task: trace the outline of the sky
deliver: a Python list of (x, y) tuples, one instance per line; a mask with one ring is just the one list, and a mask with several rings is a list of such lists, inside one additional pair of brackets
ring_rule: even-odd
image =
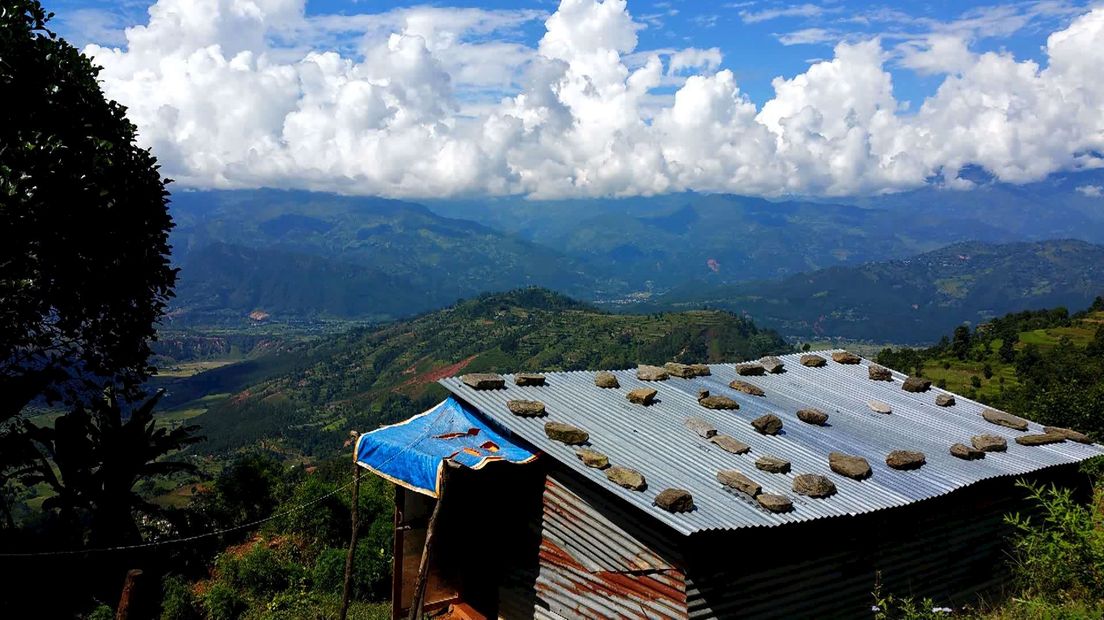
[(288, 187), (407, 198), (496, 195), (554, 198), (649, 195), (692, 190), (778, 197), (871, 195), (937, 184), (958, 190), (973, 186), (959, 171), (981, 167), (1001, 182), (1028, 183), (1058, 172), (1104, 167), (1104, 4), (1054, 0), (997, 3), (931, 1), (902, 3), (661, 0), (463, 1), (422, 4), (352, 0), (45, 0), (57, 32), (96, 60), (106, 94), (127, 106), (144, 145), (152, 149), (168, 175), (187, 188)]

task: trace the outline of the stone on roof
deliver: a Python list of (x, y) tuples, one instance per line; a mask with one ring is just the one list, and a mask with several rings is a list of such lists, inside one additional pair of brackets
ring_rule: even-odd
[(961, 443), (955, 443), (950, 448), (950, 454), (958, 458), (965, 460), (972, 460), (983, 459), (985, 456), (985, 452)]
[(888, 368), (875, 364), (871, 364), (868, 368), (868, 375), (871, 380), (886, 381), (892, 381), (893, 379), (892, 373)]
[(736, 373), (741, 376), (760, 376), (765, 374), (766, 370), (763, 366), (757, 363), (743, 363), (735, 366)]
[(798, 411), (796, 416), (801, 420), (809, 424), (817, 425), (824, 426), (829, 418), (828, 414), (818, 409), (812, 408), (806, 408)]
[(784, 496), (772, 494), (762, 493), (755, 497), (759, 504), (768, 511), (775, 513), (781, 513), (788, 512), (793, 509), (792, 501), (788, 498)]
[(583, 463), (588, 467), (599, 469), (604, 469), (609, 467), (609, 462), (608, 457), (600, 452), (589, 448), (580, 448), (576, 450), (576, 454)]
[(767, 356), (759, 359), (759, 364), (762, 365), (767, 372), (773, 374), (777, 374), (784, 371), (784, 364), (782, 360), (775, 356)]
[(688, 491), (682, 489), (668, 488), (657, 495), (654, 501), (654, 505), (673, 513), (691, 512), (695, 507), (692, 496)]
[(716, 476), (718, 482), (727, 487), (754, 497), (761, 492), (761, 486), (739, 471), (735, 470), (720, 470)]
[(693, 417), (687, 419), (685, 422), (685, 426), (692, 431), (698, 434), (700, 437), (708, 439), (716, 435), (717, 431), (715, 427), (704, 419)]
[(955, 397), (953, 395), (941, 393), (937, 395), (935, 399), (935, 403), (937, 406), (946, 407), (954, 406), (956, 403)]
[(838, 351), (831, 354), (833, 360), (838, 363), (843, 364), (860, 364), (861, 358), (857, 355), (848, 351)]
[(985, 409), (981, 416), (987, 421), (994, 424), (1021, 431), (1025, 431), (1029, 428), (1027, 421), (1023, 419), (1005, 412), (992, 409)]
[(537, 373), (517, 373), (514, 378), (516, 385), (521, 386), (544, 386), (546, 379), (544, 375)]
[(722, 434), (717, 434), (710, 438), (711, 442), (726, 451), (735, 454), (744, 454), (750, 451), (749, 445), (730, 436)]
[(764, 390), (754, 385), (738, 379), (731, 381), (729, 385), (730, 388), (740, 392), (755, 396), (765, 396)]
[(1050, 426), (1044, 427), (1044, 432), (1048, 434), (1053, 434), (1062, 436), (1067, 439), (1072, 441), (1084, 444), (1093, 444), (1092, 440), (1086, 435), (1080, 432), (1065, 428)]
[(740, 408), (738, 403), (734, 400), (725, 396), (715, 395), (709, 395), (707, 390), (704, 395), (699, 394), (698, 402), (702, 406), (709, 409), (720, 410), (736, 410)]
[(666, 369), (650, 365), (639, 365), (637, 369), (637, 378), (642, 381), (664, 381), (669, 379), (670, 374)]
[(904, 470), (911, 470), (921, 468), (926, 462), (925, 454), (918, 451), (896, 450), (889, 453), (886, 458), (886, 464), (893, 469)]
[(864, 457), (855, 456), (833, 451), (829, 455), (829, 463), (831, 470), (841, 475), (857, 480), (862, 480), (871, 476), (872, 472), (868, 462)]
[(751, 425), (759, 432), (766, 435), (776, 435), (783, 429), (783, 421), (777, 416), (773, 414), (766, 414), (751, 421)]
[(834, 483), (824, 476), (815, 474), (800, 474), (794, 478), (792, 485), (793, 491), (800, 494), (815, 498), (826, 498), (836, 493), (836, 487)]
[(640, 388), (629, 391), (626, 395), (626, 398), (632, 403), (644, 405), (646, 406), (652, 404), (657, 393), (656, 389), (648, 388)]
[(820, 355), (812, 354), (803, 354), (799, 360), (802, 365), (808, 367), (822, 367), (826, 365), (826, 359)]
[(647, 484), (643, 474), (635, 470), (626, 467), (614, 465), (605, 470), (605, 474), (610, 481), (630, 490), (641, 491), (646, 490)]
[(575, 445), (584, 444), (589, 441), (589, 434), (585, 431), (569, 424), (558, 422), (547, 422), (544, 427), (547, 438), (569, 445)]
[(619, 388), (620, 386), (618, 379), (613, 373), (606, 371), (596, 373), (595, 378), (595, 386), (602, 388)]
[(673, 362), (669, 362), (664, 365), (664, 369), (668, 371), (671, 375), (682, 378), (691, 378), (699, 376), (706, 376), (710, 374), (709, 366), (702, 364), (688, 364)]
[(533, 400), (511, 400), (507, 402), (507, 407), (513, 414), (524, 417), (529, 417), (542, 416), (546, 414), (545, 406), (542, 402)]
[(1015, 441), (1019, 444), (1026, 446), (1038, 446), (1064, 442), (1067, 439), (1061, 434), (1043, 433), (1041, 434), (1033, 434), (1016, 437)]
[(874, 412), (887, 415), (892, 413), (892, 409), (890, 405), (881, 401), (875, 400), (870, 400), (867, 404), (870, 409)]
[(473, 373), (464, 375), (460, 378), (463, 382), (470, 387), (477, 390), (486, 390), (501, 389), (505, 387), (505, 379), (500, 375), (492, 373)]
[(1005, 438), (1001, 436), (989, 434), (984, 434), (971, 437), (971, 443), (975, 449), (985, 452), (1002, 452), (1007, 450), (1007, 442)]
[(901, 388), (906, 391), (916, 393), (929, 391), (932, 381), (923, 377), (909, 376), (902, 384)]
[(790, 461), (770, 455), (765, 455), (758, 458), (755, 463), (757, 469), (771, 473), (778, 473), (783, 474), (790, 472), (791, 466)]

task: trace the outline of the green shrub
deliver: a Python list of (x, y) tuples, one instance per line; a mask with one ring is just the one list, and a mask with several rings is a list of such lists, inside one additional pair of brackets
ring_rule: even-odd
[(107, 605), (103, 604), (99, 604), (86, 618), (86, 620), (113, 620), (115, 616), (115, 613), (113, 609)]
[(220, 581), (215, 581), (202, 597), (202, 604), (207, 616), (208, 620), (237, 620), (247, 609), (246, 601), (233, 587)]
[(271, 549), (261, 544), (257, 544), (240, 556), (224, 555), (217, 560), (216, 567), (220, 582), (245, 593), (252, 598), (264, 599), (275, 593), (286, 589), (300, 577), (303, 569), (288, 556), (287, 552)]
[(1039, 508), (1039, 516), (1023, 517), (1018, 514), (1008, 515), (1005, 520), (1016, 529), (1013, 540), (1015, 574), (1025, 595), (1050, 603), (1058, 603), (1071, 600), (1099, 601), (1104, 590), (1104, 485), (1096, 487), (1091, 505), (1084, 505), (1076, 501), (1071, 490), (1054, 487), (1035, 486), (1028, 483), (1020, 483)]
[(178, 576), (166, 576), (162, 582), (162, 588), (163, 594), (161, 606), (161, 620), (200, 620), (201, 616), (196, 599), (187, 581)]
[[(386, 595), (386, 589), (390, 584), (390, 555), (381, 553), (368, 542), (363, 541), (358, 544), (354, 559), (352, 581), (353, 598), (360, 600), (377, 600)], [(344, 579), (344, 566), (348, 549), (336, 548), (329, 548), (322, 551), (317, 558), (312, 575), (312, 579), (315, 589), (324, 592), (337, 594), (342, 592)]]

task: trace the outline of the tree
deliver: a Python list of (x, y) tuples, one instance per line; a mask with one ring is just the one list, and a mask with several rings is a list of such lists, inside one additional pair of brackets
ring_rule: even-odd
[(89, 524), (89, 543), (95, 545), (131, 544), (141, 540), (135, 517), (136, 510), (155, 516), (161, 509), (141, 498), (134, 486), (145, 478), (181, 472), (196, 473), (195, 467), (189, 463), (162, 458), (201, 440), (195, 433), (197, 426), (182, 426), (171, 430), (157, 427), (152, 414), (162, 391), (126, 412), (111, 388), (87, 406), (79, 404), (56, 420), (53, 428), (32, 429), (31, 437), (39, 448), (38, 458), (23, 478), (26, 484), (47, 483), (56, 494), (43, 503), (43, 510), (58, 510), (66, 523), (85, 522)]
[(75, 403), (113, 382), (130, 398), (152, 370), (147, 365), (155, 324), (170, 297), (176, 273), (169, 262), (167, 192), (153, 155), (136, 145), (136, 128), (125, 118), (125, 108), (105, 98), (97, 82), (98, 67), (46, 27), (50, 17), (37, 0), (8, 0), (0, 9), (0, 90), (7, 94), (0, 113), (0, 289), (0, 423), (9, 420), (35, 398)]
[(998, 350), (998, 355), (1002, 362), (1008, 364), (1012, 363), (1015, 359), (1015, 342), (1018, 341), (1018, 334), (1014, 333), (1005, 334), (1002, 338), (1002, 342), (1000, 347)]
[(965, 325), (961, 325), (955, 328), (951, 344), (951, 353), (960, 360), (964, 360), (969, 352), (972, 343), (970, 329)]

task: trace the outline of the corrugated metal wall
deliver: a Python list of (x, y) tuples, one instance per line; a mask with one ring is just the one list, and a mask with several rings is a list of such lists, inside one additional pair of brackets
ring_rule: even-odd
[(680, 540), (659, 524), (647, 524), (613, 504), (608, 496), (597, 499), (584, 485), (579, 485), (567, 475), (550, 474), (545, 483), (539, 561), (533, 575), (526, 576), (521, 572), (500, 593), (500, 614), (506, 618), (545, 617), (571, 619), (616, 618), (687, 618), (685, 575), (672, 545)]
[[(687, 553), (690, 568), (686, 582), (690, 618), (753, 618), (868, 617), (874, 600), (872, 594), (879, 572), (884, 592), (898, 596), (931, 597), (939, 604), (976, 604), (979, 596), (1008, 582), (1007, 527), (1003, 523), (1003, 515), (1028, 508), (1012, 477), (982, 482), (949, 495), (908, 506), (863, 515), (749, 531), (690, 537)], [(1064, 484), (1077, 484), (1076, 466), (1062, 466), (1027, 477), (1043, 482), (1059, 480)]]

